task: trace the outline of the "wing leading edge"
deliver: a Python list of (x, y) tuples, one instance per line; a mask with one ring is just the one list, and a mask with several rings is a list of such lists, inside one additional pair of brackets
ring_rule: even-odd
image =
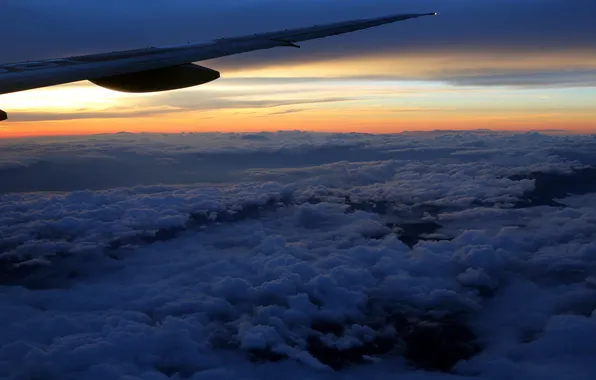
[[(278, 47), (300, 47), (295, 43), (347, 33), (420, 17), (437, 15), (434, 13), (424, 13), (422, 14), (400, 14), (368, 19), (361, 19), (273, 32), (219, 39), (207, 42), (166, 47), (156, 47), (141, 49), (37, 61), (20, 62), (0, 65), (0, 94), (15, 92), (85, 80), (95, 80), (103, 78), (160, 69), (226, 56)], [(0, 110), (0, 122), (3, 115)]]

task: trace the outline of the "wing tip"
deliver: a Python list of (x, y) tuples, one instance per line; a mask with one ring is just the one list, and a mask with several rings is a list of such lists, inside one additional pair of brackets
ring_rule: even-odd
[[(405, 17), (410, 18), (416, 18), (430, 16), (437, 16), (440, 14), (437, 12), (430, 12), (428, 13), (423, 13), (409, 14), (405, 15)], [(402, 16), (404, 16), (403, 14)]]

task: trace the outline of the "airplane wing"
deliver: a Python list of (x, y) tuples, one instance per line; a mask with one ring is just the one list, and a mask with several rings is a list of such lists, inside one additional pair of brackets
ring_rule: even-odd
[[(163, 91), (200, 84), (219, 78), (219, 72), (189, 63), (247, 52), (278, 47), (300, 47), (295, 43), (309, 40), (347, 33), (414, 18), (436, 15), (436, 12), (423, 14), (401, 14), (375, 18), (355, 20), (273, 32), (218, 39), (207, 42), (166, 47), (157, 47), (55, 59), (4, 64), (0, 65), (0, 94), (4, 94), (79, 81), (87, 80), (104, 87), (127, 92), (142, 92)], [(140, 83), (147, 83), (147, 79), (156, 81), (152, 86), (143, 87)], [(0, 110), (0, 122), (7, 115)]]

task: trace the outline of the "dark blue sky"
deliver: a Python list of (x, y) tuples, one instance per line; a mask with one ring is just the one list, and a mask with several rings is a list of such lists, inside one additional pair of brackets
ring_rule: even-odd
[[(401, 1), (325, 0), (311, 1), (227, 0), (203, 2), (191, 0), (106, 0), (102, 1), (76, 0), (3, 0), (0, 35), (4, 36), (0, 56), (0, 61), (12, 61), (153, 45), (184, 43), (220, 37), (362, 17), (376, 16), (388, 13), (438, 11), (442, 17), (403, 23), (397, 28), (383, 28), (354, 34), (347, 38), (308, 43), (309, 54), (285, 54), (277, 51), (271, 58), (280, 59), (307, 60), (330, 56), (346, 56), (364, 52), (399, 51), (405, 54), (413, 52), (461, 52), (494, 50), (507, 54), (518, 54), (530, 51), (576, 51), (595, 52), (596, 21), (596, 0), (485, 0), (481, 1), (459, 0), (443, 1), (433, 0)], [(257, 62), (259, 53), (244, 56), (235, 62), (245, 64)]]

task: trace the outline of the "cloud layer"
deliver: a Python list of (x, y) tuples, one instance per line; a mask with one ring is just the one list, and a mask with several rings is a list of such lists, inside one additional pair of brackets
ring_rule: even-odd
[[(592, 183), (593, 136), (550, 136), (536, 133), (512, 134), (477, 131), (465, 133), (406, 133), (392, 136), (289, 133), (190, 135), (103, 135), (83, 139), (21, 140), (3, 146), (14, 159), (3, 163), (5, 169), (18, 171), (44, 161), (56, 170), (71, 161), (84, 167), (76, 176), (101, 178), (102, 156), (124, 163), (123, 156), (165, 161), (198, 155), (205, 163), (225, 162), (233, 169), (226, 184), (159, 185), (159, 172), (151, 184), (94, 191), (70, 188), (63, 192), (7, 193), (0, 197), (1, 316), (0, 375), (7, 378), (87, 379), (114, 378), (263, 379), (282, 372), (289, 379), (385, 378), (397, 374), (406, 379), (502, 378), (507, 377), (589, 379), (594, 370), (596, 322), (595, 187)], [(80, 160), (96, 156), (96, 167)]]
[[(132, 134), (127, 133), (73, 137), (7, 140), (0, 141), (0, 175), (12, 180), (0, 182), (0, 193), (11, 192), (96, 190), (143, 185), (169, 185), (203, 183), (235, 183), (266, 179), (281, 182), (326, 180), (326, 176), (343, 167), (349, 170), (355, 165), (365, 167), (380, 162), (390, 163), (391, 168), (416, 160), (426, 164), (439, 162), (473, 166), (481, 164), (487, 169), (504, 170), (504, 174), (515, 169), (505, 169), (512, 164), (526, 163), (525, 171), (561, 166), (559, 159), (593, 164), (591, 150), (596, 143), (591, 136), (580, 135), (563, 137), (533, 133), (513, 135), (499, 132), (471, 133), (458, 132), (446, 133), (429, 139), (433, 134), (404, 133), (389, 135), (349, 134), (317, 134), (289, 131), (272, 133), (238, 134), (234, 133)], [(435, 171), (446, 169), (443, 165)]]

